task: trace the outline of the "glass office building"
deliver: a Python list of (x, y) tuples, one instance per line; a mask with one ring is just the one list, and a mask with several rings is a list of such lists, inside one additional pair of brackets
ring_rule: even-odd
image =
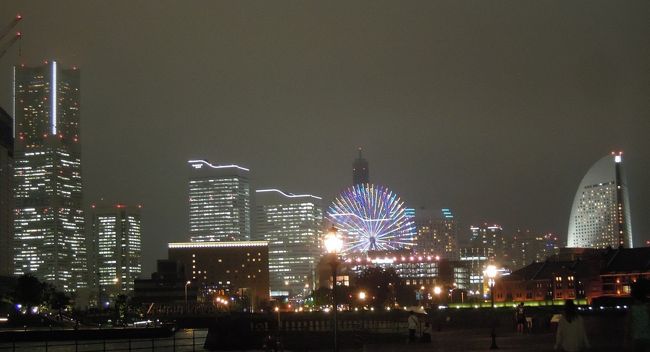
[(188, 160), (190, 170), (189, 191), (189, 213), (190, 241), (195, 242), (236, 241), (246, 241), (251, 239), (251, 193), (249, 179), (249, 169), (236, 165), (214, 165), (204, 160)]
[(122, 293), (129, 294), (133, 291), (135, 279), (139, 277), (142, 271), (142, 232), (140, 206), (127, 206), (120, 203), (113, 206), (92, 206), (93, 214), (92, 219), (92, 230), (95, 246), (93, 251), (96, 258), (95, 262), (97, 275), (101, 298), (108, 299)]
[(262, 189), (256, 191), (257, 210), (256, 215), (256, 239), (269, 242), (269, 267), (271, 292), (272, 296), (303, 296), (313, 289), (315, 277), (314, 272), (320, 252), (320, 241), (322, 234), (323, 211), (320, 197), (306, 194), (301, 195), (297, 194), (286, 193), (276, 189)]
[(36, 67), (14, 66), (14, 79), (15, 155), (14, 180), (15, 185), (14, 232), (14, 274), (19, 275), (29, 273), (66, 291), (73, 291), (87, 286), (87, 266), (86, 239), (84, 235), (84, 224), (80, 132), (80, 72), (75, 68), (61, 68), (55, 60)]

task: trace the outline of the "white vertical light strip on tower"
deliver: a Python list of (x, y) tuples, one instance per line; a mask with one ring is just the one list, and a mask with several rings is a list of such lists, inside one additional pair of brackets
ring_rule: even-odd
[(52, 134), (55, 135), (57, 134), (56, 126), (57, 120), (57, 65), (56, 61), (53, 61), (52, 66), (52, 82), (51, 86), (52, 94), (52, 107), (51, 111), (52, 117)]
[(12, 115), (13, 133), (13, 137), (15, 140), (15, 134), (16, 128), (15, 124), (16, 118), (16, 67), (14, 64), (13, 69), (13, 75), (12, 96), (12, 104), (13, 102), (12, 109)]

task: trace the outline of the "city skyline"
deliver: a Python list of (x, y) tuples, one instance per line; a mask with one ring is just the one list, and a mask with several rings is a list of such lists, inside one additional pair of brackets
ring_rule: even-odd
[[(134, 9), (125, 3), (106, 5), (75, 4), (76, 9), (49, 16), (55, 5), (4, 2), (0, 7), (8, 22), (17, 11), (26, 16), (19, 27), (24, 33), (20, 59), (14, 47), (0, 62), (0, 105), (11, 111), (11, 65), (19, 61), (31, 65), (52, 57), (69, 66), (77, 65), (83, 69), (84, 143), (84, 177), (86, 198), (143, 204), (144, 273), (152, 271), (155, 259), (164, 257), (165, 243), (187, 239), (187, 160), (198, 158), (243, 165), (254, 170), (253, 182), (322, 196), (327, 202), (350, 184), (350, 166), (359, 145), (373, 168), (372, 181), (389, 186), (417, 211), (435, 211), (446, 206), (454, 210), (466, 233), (468, 225), (486, 221), (498, 223), (509, 233), (519, 226), (559, 234), (564, 241), (574, 192), (592, 161), (613, 150), (625, 150), (635, 240), (638, 245), (649, 239), (650, 222), (636, 214), (650, 204), (648, 171), (650, 147), (643, 131), (650, 129), (647, 78), (649, 55), (643, 44), (650, 33), (650, 25), (641, 19), (649, 4), (635, 1), (622, 9), (606, 2), (593, 3), (587, 14), (576, 4), (564, 4), (566, 17), (559, 20), (537, 6), (515, 7), (498, 17), (489, 5), (417, 4), (398, 9), (389, 5), (368, 14), (361, 6), (344, 15), (324, 4), (297, 5), (285, 24), (287, 5), (254, 10), (244, 4), (228, 6)], [(215, 43), (183, 40), (194, 33), (214, 33)], [(490, 18), (506, 19), (487, 29), (480, 25)], [(111, 178), (121, 189), (106, 187), (104, 180)], [(613, 32), (591, 25), (604, 22)], [(119, 27), (108, 18), (120, 16)]]

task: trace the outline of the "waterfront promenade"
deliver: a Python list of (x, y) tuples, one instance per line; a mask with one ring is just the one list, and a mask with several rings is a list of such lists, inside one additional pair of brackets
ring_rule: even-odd
[[(434, 326), (431, 344), (420, 343), (406, 344), (407, 334), (406, 327), (401, 320), (370, 320), (360, 323), (351, 315), (340, 326), (339, 343), (342, 351), (457, 351), (468, 352), (489, 350), (491, 342), (489, 320), (485, 319), (490, 311), (469, 311), (463, 312), (449, 311), (437, 316), (433, 315), (421, 318), (436, 322), (441, 321), (445, 323)], [(207, 337), (207, 329), (181, 329), (169, 337), (154, 337), (144, 338), (140, 336), (127, 340), (121, 339), (61, 341), (8, 342), (0, 343), (0, 351), (58, 352), (149, 351), (202, 351)], [(290, 316), (283, 317), (282, 338), (286, 351), (324, 351), (331, 350), (332, 337), (331, 332), (326, 325), (309, 323), (306, 315), (295, 314)], [(504, 319), (510, 317), (507, 311), (502, 311), (503, 319), (496, 327), (498, 350), (507, 351), (552, 351), (555, 338), (553, 327), (540, 324), (530, 332), (523, 334), (515, 334), (514, 326)], [(588, 314), (584, 316), (589, 339), (593, 347), (590, 351), (622, 351), (624, 324), (624, 313), (619, 311)], [(217, 338), (212, 346), (217, 350), (227, 348), (228, 343), (242, 343), (254, 335), (244, 335), (233, 325), (235, 329), (226, 331), (226, 339)], [(240, 346), (234, 350), (244, 351)]]
[[(418, 343), (414, 344), (367, 344), (362, 351), (366, 352), (430, 351), (435, 352), (459, 351), (464, 352), (488, 351), (491, 344), (489, 332), (484, 329), (477, 330), (458, 330), (443, 332), (434, 332), (431, 344)], [(554, 350), (555, 333), (531, 334), (519, 335), (515, 333), (507, 333), (497, 337), (497, 344), (500, 351), (525, 352), (549, 352)], [(603, 336), (595, 335), (590, 337), (593, 348), (589, 351), (622, 351), (622, 337), (613, 339)], [(351, 349), (343, 351), (355, 351)]]

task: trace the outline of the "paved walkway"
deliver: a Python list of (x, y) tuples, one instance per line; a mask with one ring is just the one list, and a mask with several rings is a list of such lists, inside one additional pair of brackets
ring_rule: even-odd
[[(434, 332), (433, 336), (433, 340), (431, 344), (420, 343), (416, 344), (386, 345), (367, 345), (364, 352), (423, 351), (433, 351), (437, 352), (456, 351), (468, 352), (481, 351), (488, 351), (491, 344), (491, 338), (488, 330), (457, 330), (445, 332)], [(555, 333), (531, 334), (527, 334), (521, 335), (513, 333), (497, 335), (497, 345), (500, 351), (521, 351), (532, 352), (553, 351), (555, 337)], [(620, 339), (603, 339), (598, 336), (592, 337), (590, 335), (592, 347), (591, 351), (613, 351), (620, 350)]]

